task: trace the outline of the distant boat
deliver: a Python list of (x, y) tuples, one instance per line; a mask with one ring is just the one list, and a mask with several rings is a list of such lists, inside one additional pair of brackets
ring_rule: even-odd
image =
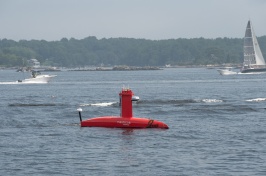
[(139, 96), (137, 96), (133, 95), (132, 97), (132, 101), (139, 101), (140, 100)]
[(18, 80), (18, 82), (23, 83), (48, 83), (51, 79), (52, 78), (58, 76), (56, 75), (42, 75), (40, 71), (32, 71), (32, 76), (33, 77), (22, 80)]
[(234, 71), (233, 72), (232, 67), (227, 67), (223, 69), (218, 69), (217, 71), (222, 75), (234, 75), (239, 73)]
[(247, 25), (244, 40), (244, 59), (243, 66), (241, 69), (241, 73), (264, 72), (266, 72), (266, 65), (256, 37), (254, 31), (254, 30), (251, 24), (251, 21), (249, 20)]

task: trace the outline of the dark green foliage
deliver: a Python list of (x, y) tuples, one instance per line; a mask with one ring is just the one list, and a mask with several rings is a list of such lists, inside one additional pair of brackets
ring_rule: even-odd
[[(97, 66), (102, 64), (111, 66), (118, 65), (141, 66), (162, 66), (166, 64), (177, 65), (199, 65), (216, 64), (231, 63), (238, 64), (242, 63), (243, 57), (243, 39), (231, 38), (206, 39), (202, 38), (186, 39), (152, 40), (125, 38), (98, 39), (95, 37), (89, 37), (79, 40), (72, 38), (70, 39), (64, 38), (59, 41), (31, 40), (21, 40), (18, 42), (11, 40), (4, 39), (0, 40), (0, 65), (5, 66), (23, 66), (23, 60), (34, 58), (38, 59), (42, 65), (62, 66), (67, 67)], [(266, 35), (258, 38), (263, 55), (266, 56)]]

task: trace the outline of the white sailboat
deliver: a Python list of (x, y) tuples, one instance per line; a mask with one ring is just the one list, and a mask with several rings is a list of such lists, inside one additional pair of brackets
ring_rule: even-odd
[(241, 73), (263, 72), (266, 72), (266, 65), (256, 37), (255, 33), (250, 20), (249, 20), (246, 28), (244, 40), (244, 59), (243, 66), (241, 70)]

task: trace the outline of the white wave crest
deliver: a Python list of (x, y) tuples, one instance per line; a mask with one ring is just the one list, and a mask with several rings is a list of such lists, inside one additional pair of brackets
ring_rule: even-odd
[(266, 101), (266, 98), (257, 98), (255, 99), (251, 99), (245, 101), (251, 102), (255, 102)]
[(47, 84), (47, 82), (33, 82), (35, 81), (27, 82), (21, 82), (15, 81), (17, 82), (0, 82), (0, 84), (6, 85), (15, 84)]
[(110, 106), (116, 103), (117, 102), (104, 102), (102, 103), (87, 104), (82, 104), (79, 106), (100, 106), (101, 107)]
[(213, 99), (203, 99), (202, 102), (209, 103), (218, 103), (223, 102), (223, 100)]

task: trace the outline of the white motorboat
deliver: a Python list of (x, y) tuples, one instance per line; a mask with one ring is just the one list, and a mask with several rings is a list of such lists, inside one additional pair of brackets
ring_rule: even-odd
[(222, 75), (234, 75), (239, 73), (231, 70), (233, 69), (231, 67), (227, 67), (223, 69), (218, 69), (217, 71)]
[(132, 101), (139, 101), (140, 100), (139, 96), (137, 96), (133, 95), (132, 97)]
[(58, 76), (56, 75), (44, 75), (42, 74), (38, 71), (32, 71), (32, 76), (33, 77), (22, 80), (18, 80), (18, 82), (25, 83), (48, 83), (51, 79), (52, 78)]

